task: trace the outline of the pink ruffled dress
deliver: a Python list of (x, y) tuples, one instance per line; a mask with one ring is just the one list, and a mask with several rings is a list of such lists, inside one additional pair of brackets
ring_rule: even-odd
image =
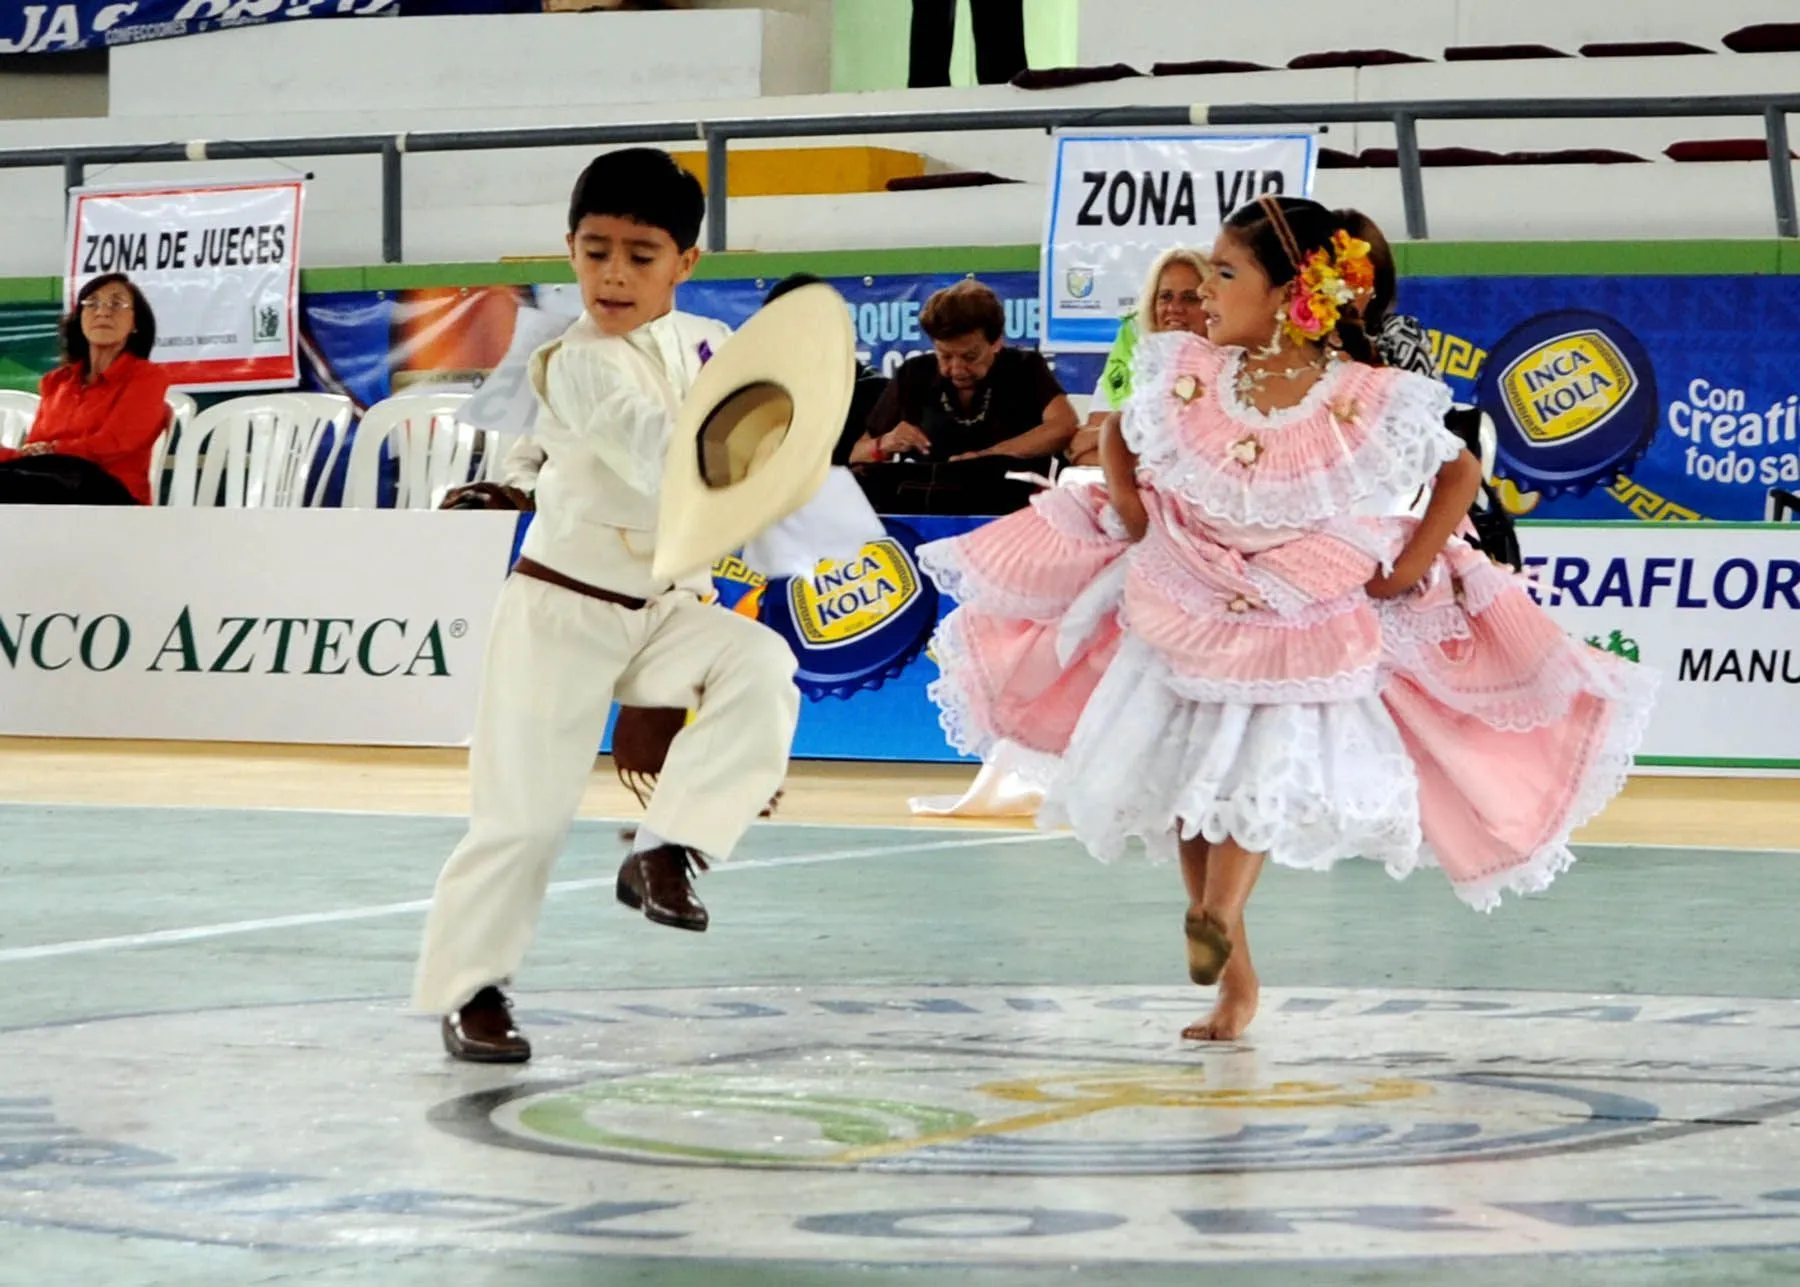
[(1040, 824), (1067, 827), (1102, 861), (1117, 858), (1135, 836), (1158, 861), (1175, 857), (1178, 836), (1235, 841), (1284, 865), (1321, 870), (1352, 856), (1381, 862), (1398, 879), (1420, 865), (1441, 867), (1462, 900), (1488, 911), (1505, 891), (1541, 891), (1573, 860), (1568, 837), (1621, 790), (1654, 700), (1655, 674), (1566, 636), (1529, 597), (1520, 578), (1454, 539), (1416, 589), (1394, 600), (1372, 601), (1363, 587), (1403, 549), (1417, 521), (1406, 515), (1417, 493), (1463, 447), (1444, 425), (1449, 390), (1421, 375), (1338, 363), (1296, 408), (1266, 415), (1242, 404), (1234, 390), (1242, 352), (1179, 333), (1141, 339), (1124, 427), (1151, 524), (1143, 541), (1131, 543), (1100, 487), (1047, 489), (1027, 510), (919, 550), (920, 567), (959, 604), (933, 640), (941, 676), (930, 689), (952, 746), (978, 756), (1003, 740), (1021, 749), (1046, 794)]

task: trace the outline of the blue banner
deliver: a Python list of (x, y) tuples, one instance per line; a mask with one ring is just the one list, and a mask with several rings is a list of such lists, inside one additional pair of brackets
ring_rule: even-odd
[(0, 54), (31, 54), (120, 45), (280, 21), (309, 18), (542, 12), (541, 0), (124, 0), (48, 0), (42, 3), (10, 4), (0, 8)]
[[(1400, 305), (1431, 329), (1441, 368), (1461, 402), (1482, 404), (1496, 424), (1505, 503), (1530, 519), (1761, 521), (1772, 490), (1800, 491), (1800, 322), (1788, 277), (1716, 277), (1414, 278), (1402, 282)], [(804, 584), (769, 582), (727, 562), (714, 581), (726, 605), (771, 625), (795, 648), (805, 700), (796, 753), (809, 758), (952, 760), (925, 689), (937, 673), (926, 651), (931, 627), (950, 607), (918, 573), (912, 552), (919, 543), (970, 529), (979, 519), (889, 518), (889, 535), (850, 566), (826, 569)], [(309, 385), (347, 393), (362, 407), (427, 381), (478, 382), (505, 354), (520, 307), (573, 307), (564, 287), (447, 288), (304, 296), (302, 303), (303, 356)], [(961, 274), (834, 278), (852, 313), (863, 359), (882, 371), (930, 348), (917, 323), (927, 297)], [(37, 305), (0, 307), (0, 380), (26, 385), (54, 361), (56, 310)], [(681, 307), (738, 325), (759, 307), (773, 279), (690, 282), (678, 298)], [(1006, 305), (1009, 343), (1035, 347), (1040, 330), (1034, 273), (985, 274)], [(1092, 389), (1099, 357), (1061, 358), (1057, 373), (1071, 393)]]
[[(773, 629), (787, 640), (798, 661), (796, 682), (803, 695), (793, 753), (796, 758), (902, 762), (960, 762), (966, 759), (949, 748), (926, 688), (938, 675), (927, 645), (938, 622), (956, 606), (919, 572), (914, 554), (919, 544), (966, 533), (987, 520), (979, 518), (918, 516), (883, 519), (888, 536), (870, 545), (852, 564), (826, 564), (812, 578), (768, 580), (733, 558), (714, 568), (714, 584), (722, 604)], [(520, 523), (520, 542), (531, 518), (526, 514)], [(601, 750), (610, 750), (610, 726)]]
[[(1792, 279), (1776, 276), (1411, 278), (1402, 283), (1400, 306), (1431, 330), (1442, 370), (1460, 402), (1480, 404), (1497, 426), (1502, 499), (1515, 513), (1537, 519), (1762, 521), (1775, 491), (1800, 492), (1800, 313), (1792, 307)], [(503, 287), (305, 296), (302, 331), (311, 382), (367, 405), (421, 380), (481, 379), (503, 355), (520, 305), (573, 307), (564, 287)], [(930, 348), (917, 323), (925, 299), (961, 274), (832, 278), (852, 313), (862, 359), (885, 373)], [(679, 297), (680, 307), (738, 325), (759, 307), (772, 280), (737, 279), (689, 283)], [(1041, 324), (1034, 273), (1010, 272), (983, 276), (1006, 304), (1008, 343), (1036, 346)], [(1101, 355), (1051, 355), (1058, 377), (1073, 395), (1092, 391)]]
[[(918, 326), (923, 304), (936, 292), (965, 279), (965, 273), (826, 278), (846, 299), (856, 330), (859, 359), (890, 377), (906, 359), (931, 351), (931, 343)], [(681, 288), (678, 305), (685, 310), (720, 319), (735, 328), (756, 311), (774, 280), (740, 280), (694, 281)], [(1006, 311), (1006, 342), (1020, 347), (1037, 348), (1042, 324), (1036, 272), (1006, 272), (981, 275), (980, 280), (996, 292)]]
[(1494, 420), (1507, 508), (1535, 519), (1762, 521), (1767, 517), (1771, 491), (1800, 491), (1800, 313), (1793, 305), (1793, 279), (1776, 276), (1414, 278), (1401, 283), (1401, 306), (1433, 331), (1441, 368), (1462, 403), (1478, 403)]

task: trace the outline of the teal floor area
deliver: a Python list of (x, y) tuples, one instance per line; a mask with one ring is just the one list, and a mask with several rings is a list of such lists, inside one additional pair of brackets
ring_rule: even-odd
[(433, 1022), (404, 1012), (424, 905), (460, 820), (298, 812), (0, 806), (0, 1284), (345, 1284), (567, 1287), (599, 1283), (1194, 1283), (1196, 1270), (1225, 1269), (1232, 1284), (1800, 1283), (1800, 963), (1794, 854), (1590, 848), (1549, 893), (1475, 914), (1430, 870), (1398, 883), (1369, 863), (1320, 874), (1270, 869), (1249, 911), (1264, 1010), (1241, 1046), (1200, 1050), (1175, 1035), (1210, 1004), (1183, 976), (1179, 876), (1136, 860), (1104, 867), (1056, 835), (764, 825), (700, 885), (714, 922), (704, 936), (655, 928), (612, 902), (620, 824), (578, 823), (516, 987), (519, 1017), (540, 1052), (525, 1069), (475, 1069), (444, 1060)]

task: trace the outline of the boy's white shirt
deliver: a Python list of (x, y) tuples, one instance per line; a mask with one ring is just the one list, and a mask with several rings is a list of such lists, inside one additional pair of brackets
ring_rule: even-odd
[(519, 435), (513, 442), (503, 459), (501, 469), (501, 483), (528, 492), (533, 492), (546, 455), (530, 435)]
[[(704, 351), (718, 352), (731, 333), (723, 323), (674, 310), (623, 337), (606, 336), (585, 313), (560, 338), (535, 351), (528, 374), (540, 406), (532, 437), (546, 456), (537, 479), (534, 517), (521, 553), (572, 578), (625, 595), (649, 599), (674, 587), (652, 575), (661, 473), (674, 420), (703, 363)], [(711, 578), (702, 572), (677, 584), (702, 595), (712, 593)]]

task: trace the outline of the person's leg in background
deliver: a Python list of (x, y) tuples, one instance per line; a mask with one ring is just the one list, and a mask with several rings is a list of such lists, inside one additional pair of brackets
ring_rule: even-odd
[(1025, 39), (1023, 0), (970, 0), (972, 26), (978, 81), (983, 84), (1007, 84), (1028, 67)]
[(955, 26), (956, 0), (912, 0), (911, 30), (908, 86), (912, 88), (947, 87), (951, 84), (950, 68)]
[(20, 457), (0, 463), (0, 505), (22, 504), (41, 505), (132, 505), (137, 503), (127, 487), (101, 467), (83, 459), (53, 454)]

